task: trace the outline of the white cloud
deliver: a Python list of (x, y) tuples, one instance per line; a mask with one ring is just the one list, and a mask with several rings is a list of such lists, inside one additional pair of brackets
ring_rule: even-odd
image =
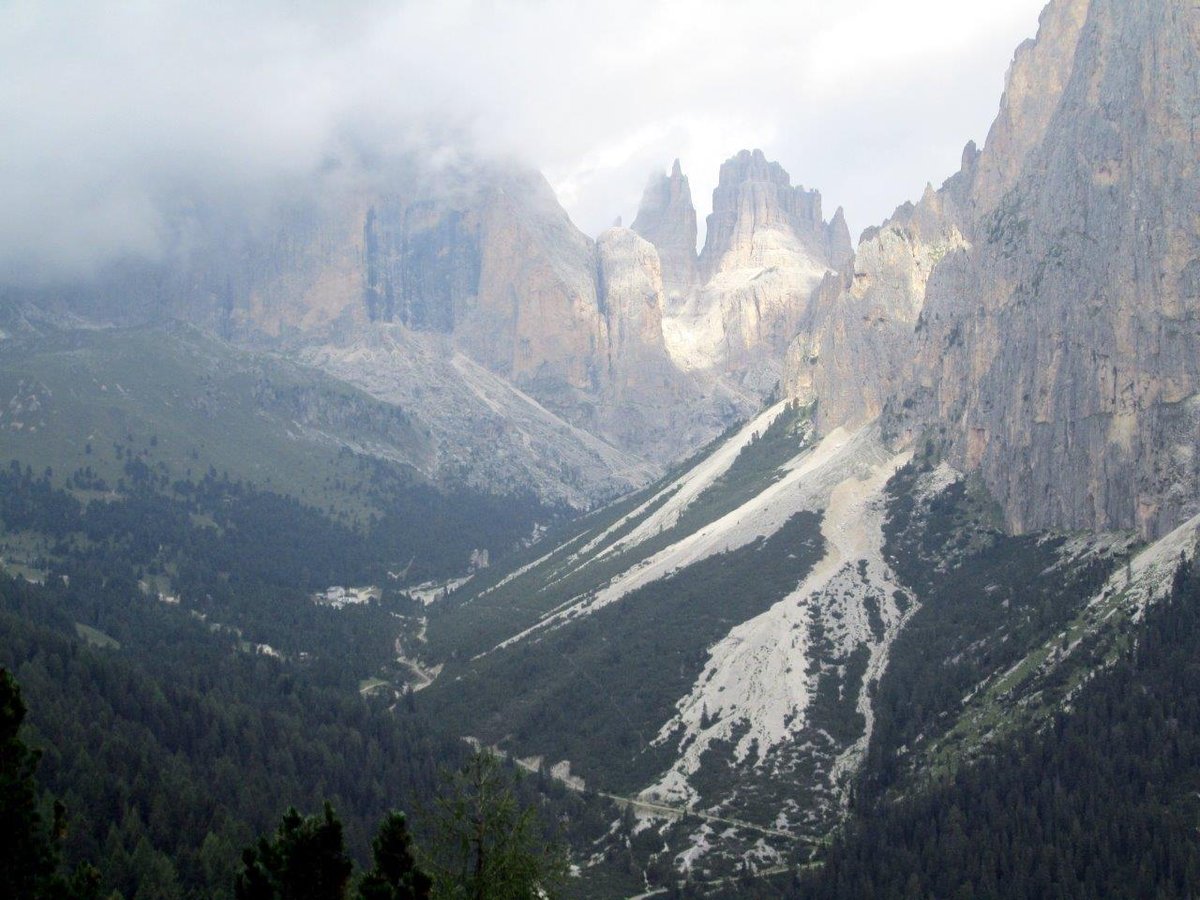
[(580, 227), (593, 234), (620, 214), (630, 221), (647, 174), (681, 157), (702, 217), (721, 161), (743, 147), (760, 146), (802, 183), (822, 189), (829, 210), (844, 204), (855, 228), (875, 223), (899, 203), (953, 172), (966, 139), (982, 140), (997, 106), (1005, 68), (1018, 41), (1033, 34), (1041, 0), (859, 0), (835, 5), (817, 0), (575, 3), (556, 0), (331, 4), (151, 2), (124, 4), (16, 0), (0, 7), (0, 209), (0, 269), (88, 266), (123, 251), (152, 254), (163, 241), (164, 215), (182, 185), (220, 199), (266, 196), (282, 181), (310, 171), (349, 140), (380, 155), (468, 134), (481, 152), (515, 154), (545, 171)]

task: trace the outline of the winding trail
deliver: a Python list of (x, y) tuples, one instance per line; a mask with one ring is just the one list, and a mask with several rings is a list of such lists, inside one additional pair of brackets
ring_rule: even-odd
[(719, 816), (695, 809), (661, 803), (650, 802), (639, 798), (626, 797), (599, 791), (589, 792), (612, 801), (622, 809), (629, 807), (652, 814), (679, 820), (694, 818), (709, 822), (752, 831), (769, 836), (784, 839), (794, 843), (816, 844), (813, 839), (792, 833), (767, 827), (742, 820)]

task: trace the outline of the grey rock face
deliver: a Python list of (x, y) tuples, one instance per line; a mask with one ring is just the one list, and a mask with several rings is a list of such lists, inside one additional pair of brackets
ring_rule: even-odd
[(838, 276), (828, 276), (815, 295), (810, 315), (789, 348), (785, 367), (784, 390), (807, 403), (819, 399), (818, 422), (825, 429), (843, 425), (856, 427), (881, 415), (889, 399), (902, 392), (916, 375), (913, 360), (917, 338), (916, 330), (931, 275), (946, 255), (960, 251), (967, 245), (958, 227), (959, 210), (950, 193), (928, 190), (919, 204), (902, 206), (888, 222), (864, 235), (857, 254)]
[(610, 378), (618, 395), (638, 389), (645, 376), (657, 374), (660, 388), (671, 367), (662, 338), (663, 284), (660, 260), (654, 246), (629, 229), (614, 227), (601, 234), (597, 242), (599, 293), (603, 300), (607, 326), (608, 348), (607, 358)]
[(478, 294), (481, 262), (478, 220), (470, 211), (440, 209), (434, 202), (419, 202), (404, 206), (387, 202), (368, 209), (363, 227), (364, 301), (370, 321), (399, 322), (416, 331), (452, 332), (457, 322), (469, 313), (470, 299)]
[[(904, 216), (896, 238), (911, 249), (911, 262), (883, 229), (865, 234), (852, 275), (808, 328), (821, 339), (814, 371), (804, 372), (812, 341), (795, 345), (787, 375), (794, 390), (818, 394), (827, 419), (869, 415), (882, 404), (886, 431), (900, 441), (932, 436), (943, 443), (954, 465), (977, 471), (1002, 504), (1011, 528), (1129, 528), (1157, 536), (1200, 508), (1200, 396), (1200, 307), (1195, 274), (1200, 271), (1200, 150), (1196, 138), (1200, 107), (1200, 12), (1187, 0), (1054, 0), (1043, 14), (1037, 40), (1017, 51), (1000, 113), (981, 155), (966, 153), (962, 172)], [(894, 340), (903, 350), (890, 358), (879, 350)], [(881, 310), (891, 323), (881, 328), (869, 309)], [(860, 276), (876, 285), (855, 294)]]
[[(820, 192), (791, 185), (790, 175), (776, 162), (768, 161), (761, 150), (743, 150), (722, 165), (718, 185), (713, 192), (713, 211), (707, 219), (707, 237), (699, 259), (702, 279), (708, 281), (719, 272), (737, 268), (778, 264), (781, 246), (794, 242), (814, 259), (835, 266), (845, 261), (851, 243), (844, 216), (836, 215), (833, 223), (823, 221)], [(773, 233), (782, 237), (765, 241), (764, 236)]]
[(688, 371), (713, 370), (733, 379), (744, 389), (762, 396), (778, 382), (788, 344), (810, 315), (814, 292), (828, 274), (850, 257), (850, 236), (840, 209), (829, 224), (823, 220), (820, 193), (792, 186), (789, 175), (778, 163), (768, 161), (760, 150), (743, 151), (722, 165), (719, 183), (713, 194), (713, 212), (708, 218), (708, 234), (699, 262), (701, 285), (680, 300), (668, 303), (664, 332), (671, 356)]
[(597, 243), (599, 290), (604, 310), (608, 343), (605, 353), (607, 394), (600, 410), (596, 431), (618, 446), (635, 448), (651, 459), (664, 461), (676, 458), (687, 448), (700, 445), (728, 423), (749, 413), (753, 403), (706, 374), (681, 372), (666, 351), (663, 332), (664, 290), (659, 257), (654, 246), (629, 229), (614, 227), (603, 233)]
[[(662, 334), (663, 286), (661, 263), (654, 246), (626, 228), (612, 228), (595, 244), (575, 228), (540, 174), (522, 169), (489, 167), (465, 177), (460, 185), (429, 200), (386, 200), (378, 221), (396, 224), (377, 282), (387, 287), (417, 281), (417, 291), (395, 290), (397, 320), (411, 329), (446, 332), (456, 350), (511, 381), (561, 418), (657, 465), (719, 432), (743, 407), (701, 386), (671, 363)], [(365, 275), (369, 286), (373, 275), (368, 255)]]
[(663, 271), (663, 286), (668, 298), (685, 294), (696, 283), (698, 276), (696, 243), (697, 239), (697, 220), (687, 177), (682, 172), (679, 160), (675, 160), (669, 175), (655, 175), (651, 177), (645, 189), (632, 229), (656, 247)]
[(1074, 68), (1080, 36), (1091, 0), (1054, 0), (1040, 14), (1038, 39), (1025, 41), (1015, 52), (1007, 77), (998, 115), (991, 127), (972, 187), (972, 199), (977, 215), (992, 211), (1005, 195), (1021, 178), (1029, 157), (1044, 141)]
[[(1200, 442), (1196, 409), (1200, 378), (1200, 307), (1189, 293), (1187, 271), (1200, 257), (1200, 148), (1195, 140), (1200, 101), (1200, 11), (1186, 0), (1091, 0), (1078, 39), (1071, 72), (1041, 144), (1029, 153), (1020, 178), (990, 212), (982, 206), (964, 279), (980, 286), (975, 309), (965, 309), (950, 289), (931, 296), (926, 355), (956, 332), (962, 339), (961, 363), (973, 370), (970, 388), (945, 378), (935, 393), (938, 408), (959, 423), (953, 447), (956, 457), (980, 470), (1003, 504), (1014, 529), (1055, 525), (1136, 529), (1146, 536), (1158, 536), (1197, 511), (1200, 475), (1193, 453)], [(1071, 12), (1081, 4), (1063, 2), (1050, 12)], [(1070, 30), (1045, 37), (1069, 40)], [(1043, 30), (1056, 17), (1043, 17)]]

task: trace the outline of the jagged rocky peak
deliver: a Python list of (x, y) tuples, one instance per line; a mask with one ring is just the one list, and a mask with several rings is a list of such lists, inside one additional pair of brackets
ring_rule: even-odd
[(652, 175), (645, 189), (632, 229), (656, 247), (662, 265), (664, 289), (669, 297), (686, 293), (697, 282), (697, 219), (688, 179), (682, 172), (680, 161), (676, 158), (669, 175), (658, 174)]
[(1017, 50), (1009, 69), (998, 115), (989, 131), (975, 180), (973, 197), (978, 214), (985, 214), (996, 207), (1006, 192), (1012, 188), (1020, 177), (1030, 154), (1044, 139), (1075, 66), (1076, 52), (1092, 0), (1052, 0), (1040, 15), (1037, 38), (1025, 41)]
[(731, 377), (743, 388), (760, 397), (771, 392), (781, 377), (783, 359), (792, 338), (809, 318), (815, 288), (852, 256), (850, 236), (843, 212), (839, 209), (831, 222), (824, 221), (820, 192), (793, 186), (789, 175), (778, 163), (768, 161), (761, 150), (743, 151), (723, 164), (713, 198), (713, 212), (708, 218), (708, 234), (699, 261), (700, 285), (680, 303), (668, 303), (664, 332), (671, 357), (684, 369), (717, 371)]
[(702, 279), (708, 280), (718, 273), (739, 269), (795, 265), (798, 253), (823, 266), (835, 268), (847, 260), (851, 251), (850, 235), (840, 208), (833, 222), (825, 223), (822, 213), (822, 198), (818, 191), (792, 186), (790, 176), (777, 162), (768, 161), (762, 151), (741, 151), (722, 165), (718, 184), (713, 193), (713, 211), (707, 219), (707, 238), (699, 260)]
[[(447, 349), (462, 354), (520, 388), (561, 418), (654, 461), (667, 460), (696, 435), (702, 440), (719, 431), (730, 412), (723, 401), (706, 401), (669, 362), (662, 335), (663, 272), (655, 247), (630, 230), (617, 227), (604, 234), (598, 244), (577, 229), (541, 173), (515, 163), (469, 160), (416, 181), (411, 190), (377, 194), (357, 221), (363, 248), (358, 290), (344, 292), (354, 310), (376, 326), (400, 325), (413, 332), (434, 332)], [(706, 407), (683, 416), (670, 416), (665, 407), (676, 402)]]
[(939, 262), (967, 245), (960, 229), (961, 209), (955, 198), (958, 175), (936, 192), (929, 186), (918, 203), (904, 203), (884, 225), (866, 230), (851, 261), (837, 276), (828, 276), (814, 295), (811, 314), (789, 346), (783, 379), (786, 392), (808, 403), (819, 398), (818, 422), (824, 431), (840, 425), (856, 427), (879, 416), (888, 400), (914, 375), (912, 360), (916, 339), (915, 329), (923, 309), (929, 280)]
[(852, 257), (854, 248), (843, 208), (839, 206), (836, 210), (826, 229), (829, 243), (830, 263), (835, 268), (840, 268)]

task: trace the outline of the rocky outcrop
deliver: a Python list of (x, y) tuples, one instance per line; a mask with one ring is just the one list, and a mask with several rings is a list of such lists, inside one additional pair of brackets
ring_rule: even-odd
[(656, 247), (663, 271), (663, 287), (668, 298), (683, 296), (696, 284), (698, 278), (697, 241), (697, 220), (687, 177), (682, 174), (680, 163), (677, 158), (669, 175), (653, 174), (646, 187), (632, 229)]
[(657, 466), (709, 438), (747, 409), (747, 398), (680, 371), (666, 353), (662, 327), (664, 295), (661, 260), (653, 245), (628, 229), (612, 228), (595, 244), (573, 225), (541, 174), (512, 166), (478, 165), (422, 182), (414, 193), (379, 196), (364, 215), (362, 308), (369, 320), (447, 336), (448, 346), (510, 382), (560, 418)]
[(729, 389), (709, 373), (682, 373), (666, 351), (663, 332), (664, 291), (660, 260), (654, 246), (629, 229), (614, 227), (601, 234), (597, 242), (598, 282), (607, 335), (607, 399), (600, 411), (598, 431), (619, 446), (637, 446), (655, 460), (675, 459), (684, 448), (698, 446), (726, 425), (753, 409), (754, 399)]
[(595, 282), (596, 263), (593, 243), (575, 228), (539, 173), (514, 167), (480, 165), (427, 180), (414, 195), (383, 195), (366, 211), (363, 227), (362, 304), (371, 321), (397, 322), (413, 330), (452, 334), (455, 346), (495, 372), (546, 398), (599, 390), (595, 352), (605, 339)]
[(717, 371), (734, 377), (746, 388), (761, 395), (769, 392), (779, 379), (788, 344), (811, 313), (812, 294), (826, 276), (850, 257), (850, 236), (840, 208), (829, 224), (822, 217), (820, 193), (791, 185), (790, 177), (778, 163), (767, 161), (761, 150), (743, 151), (723, 164), (713, 199), (713, 213), (707, 218), (708, 234), (698, 262), (702, 284), (679, 303), (670, 304), (663, 330), (672, 356), (684, 369)]
[(618, 398), (639, 389), (648, 376), (660, 386), (672, 368), (663, 343), (662, 320), (664, 293), (660, 259), (653, 245), (629, 229), (614, 227), (601, 234), (597, 242), (599, 295), (602, 299), (608, 340), (608, 375)]
[[(927, 286), (934, 269), (947, 255), (964, 250), (968, 245), (960, 230), (963, 214), (953, 184), (936, 193), (930, 187), (917, 205), (904, 205), (882, 226), (865, 232), (856, 254), (838, 275), (828, 275), (814, 296), (811, 313), (790, 345), (785, 363), (784, 390), (807, 404), (819, 399), (818, 422), (824, 431), (842, 425), (855, 428), (880, 416), (889, 399), (900, 394), (915, 375), (916, 326), (925, 302)], [(971, 167), (976, 156), (973, 145), (964, 152), (964, 167)]]
[(1044, 140), (1074, 68), (1077, 46), (1091, 0), (1056, 0), (1046, 7), (1040, 17), (1038, 39), (1025, 41), (1015, 52), (1007, 77), (998, 115), (990, 129), (972, 190), (972, 203), (978, 216), (991, 212), (1021, 177), (1028, 157)]
[[(1197, 121), (1200, 104), (1200, 18), (1186, 0), (1054, 0), (1043, 13), (1037, 41), (1019, 49), (1010, 72), (1001, 112), (981, 154), (967, 153), (961, 173), (913, 209), (918, 216), (941, 209), (933, 234), (914, 218), (889, 239), (889, 226), (867, 235), (851, 273), (832, 289), (789, 358), (787, 384), (819, 398), (824, 426), (883, 409), (885, 429), (899, 442), (932, 436), (956, 466), (978, 472), (1000, 502), (1011, 528), (1129, 528), (1154, 537), (1200, 509), (1200, 238)], [(895, 327), (872, 321), (872, 310), (896, 316)], [(894, 340), (901, 351), (888, 356), (885, 348)]]
[(821, 196), (817, 191), (792, 186), (788, 173), (776, 162), (769, 162), (761, 150), (744, 150), (721, 166), (718, 186), (713, 191), (713, 211), (707, 219), (707, 237), (699, 260), (703, 281), (709, 281), (718, 274), (737, 270), (795, 266), (798, 260), (806, 257), (824, 266), (837, 267), (850, 256), (850, 238), (843, 215), (836, 215), (833, 224), (822, 219)]

